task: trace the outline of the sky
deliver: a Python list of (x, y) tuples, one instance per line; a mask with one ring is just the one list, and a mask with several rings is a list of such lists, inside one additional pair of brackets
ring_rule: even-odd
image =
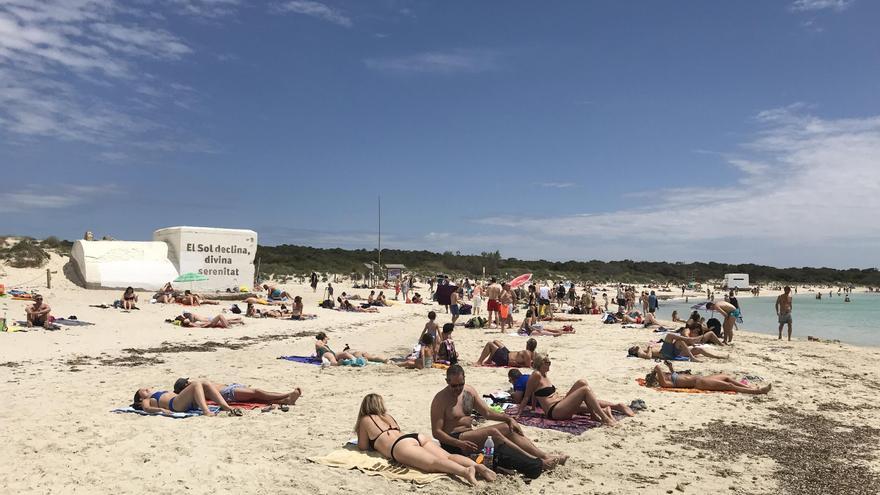
[(880, 236), (880, 2), (864, 0), (549, 2), (498, 1), (346, 0), (3, 0), (0, 4), (0, 234), (79, 239), (86, 230), (127, 240), (150, 240), (153, 229), (181, 225), (254, 229), (263, 245), (287, 244), (370, 249), (377, 246), (378, 202), (381, 195), (382, 247), (475, 253), (499, 250), (503, 256), (527, 259), (710, 261), (788, 266), (876, 267)]

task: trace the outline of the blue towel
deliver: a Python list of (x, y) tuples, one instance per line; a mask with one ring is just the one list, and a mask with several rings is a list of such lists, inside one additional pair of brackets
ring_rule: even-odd
[(321, 359), (319, 359), (313, 356), (281, 356), (277, 358), (300, 363), (318, 365), (320, 366), (322, 363)]
[[(114, 413), (133, 413), (146, 416), (161, 416), (179, 419), (203, 415), (201, 409), (194, 409), (184, 412), (175, 412), (170, 415), (162, 415), (158, 413), (149, 413), (142, 410), (136, 410), (130, 406), (123, 408), (118, 408), (110, 411)], [(220, 406), (208, 406), (212, 413), (216, 413), (220, 411)]]

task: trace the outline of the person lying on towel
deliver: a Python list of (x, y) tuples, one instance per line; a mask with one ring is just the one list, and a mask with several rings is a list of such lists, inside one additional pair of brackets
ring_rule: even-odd
[(645, 384), (649, 387), (676, 388), (686, 388), (713, 391), (731, 391), (748, 394), (767, 394), (772, 388), (770, 383), (762, 387), (744, 384), (727, 375), (721, 374), (706, 376), (694, 375), (687, 373), (679, 373), (675, 371), (670, 361), (663, 361), (670, 372), (664, 372), (660, 365), (656, 365), (653, 371), (647, 374), (645, 378)]

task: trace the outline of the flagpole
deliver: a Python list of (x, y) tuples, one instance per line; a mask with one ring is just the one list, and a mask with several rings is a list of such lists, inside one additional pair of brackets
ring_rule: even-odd
[(381, 244), (381, 194), (378, 197), (378, 256), (379, 272), (380, 278), (382, 273), (381, 262), (381, 249), (382, 251)]

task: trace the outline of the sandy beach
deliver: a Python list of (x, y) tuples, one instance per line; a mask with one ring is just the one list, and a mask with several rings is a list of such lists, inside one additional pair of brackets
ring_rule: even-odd
[[(587, 380), (601, 399), (627, 402), (641, 397), (649, 409), (613, 428), (593, 428), (578, 436), (525, 426), (526, 434), (544, 450), (571, 455), (569, 463), (527, 484), (512, 476), (474, 489), (448, 477), (422, 487), (312, 463), (306, 459), (338, 450), (351, 436), (361, 398), (370, 391), (380, 393), (403, 430), (430, 434), (429, 407), (433, 395), (445, 386), (443, 370), (412, 371), (375, 363), (362, 368), (321, 368), (277, 359), (280, 355), (312, 353), (315, 332), (327, 331), (332, 345), (397, 356), (408, 354), (432, 309), (438, 310), (438, 324), (450, 321), (441, 307), (398, 303), (375, 314), (346, 313), (316, 308), (320, 293), (293, 283), (282, 287), (292, 294), (304, 296), (307, 310), (320, 316), (308, 321), (246, 319), (246, 325), (227, 329), (185, 329), (162, 322), (180, 313), (182, 306), (148, 304), (149, 294), (142, 292), (139, 312), (88, 307), (118, 299), (119, 291), (84, 290), (62, 277), (64, 259), (53, 257), (49, 268), (58, 271), (51, 289), (39, 289), (57, 317), (74, 315), (94, 326), (65, 327), (59, 331), (0, 332), (0, 392), (9, 402), (0, 411), (2, 433), (0, 485), (9, 493), (338, 493), (551, 493), (877, 493), (880, 488), (878, 451), (880, 408), (875, 401), (880, 388), (880, 349), (809, 341), (800, 334), (791, 342), (739, 331), (729, 360), (677, 364), (696, 373), (759, 377), (774, 387), (768, 396), (669, 393), (641, 387), (634, 380), (645, 376), (655, 363), (626, 357), (626, 348), (655, 338), (651, 330), (600, 324), (599, 315), (579, 316), (574, 335), (538, 338), (538, 351), (548, 351), (554, 362), (549, 377), (563, 390), (580, 377)], [(271, 390), (303, 389), (302, 399), (288, 412), (247, 411), (244, 417), (174, 419), (110, 413), (112, 409), (128, 405), (137, 387), (169, 389), (178, 376), (244, 383)], [(501, 339), (512, 350), (522, 349), (525, 338), (458, 326), (453, 334), (464, 363), (474, 361), (486, 340)], [(483, 393), (509, 388), (505, 369), (467, 367), (467, 382)], [(23, 319), (26, 301), (0, 300), (9, 319)], [(43, 271), (6, 268), (10, 282), (38, 278)], [(336, 291), (366, 296), (367, 292), (335, 283)], [(215, 315), (223, 306), (203, 306), (197, 313)]]

